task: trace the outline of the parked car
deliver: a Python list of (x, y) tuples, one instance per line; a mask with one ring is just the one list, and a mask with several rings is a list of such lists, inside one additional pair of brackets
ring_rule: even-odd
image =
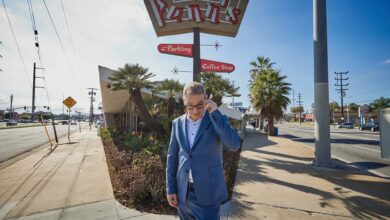
[(374, 122), (369, 122), (360, 126), (359, 130), (363, 131), (364, 130), (379, 131), (379, 124)]
[(77, 121), (72, 120), (70, 124), (73, 125), (77, 125)]
[(64, 120), (60, 123), (63, 125), (68, 125), (68, 120)]
[(10, 120), (8, 120), (6, 124), (6, 126), (17, 126), (17, 121), (12, 119)]
[(341, 128), (347, 128), (351, 129), (354, 128), (354, 124), (352, 123), (343, 123), (341, 124), (340, 124), (336, 127)]

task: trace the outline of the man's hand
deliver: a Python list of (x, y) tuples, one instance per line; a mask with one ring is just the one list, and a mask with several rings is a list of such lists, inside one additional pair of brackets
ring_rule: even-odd
[(170, 206), (177, 208), (177, 195), (175, 194), (169, 194), (168, 196), (167, 194), (167, 199)]
[(216, 103), (211, 100), (207, 100), (205, 103), (205, 109), (209, 111), (209, 113), (211, 113), (215, 111), (218, 107)]

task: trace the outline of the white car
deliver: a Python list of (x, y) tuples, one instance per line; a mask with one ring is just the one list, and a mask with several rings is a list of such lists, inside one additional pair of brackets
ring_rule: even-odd
[(354, 124), (350, 123), (343, 123), (339, 125), (338, 124), (338, 128), (347, 128), (351, 129), (354, 128)]

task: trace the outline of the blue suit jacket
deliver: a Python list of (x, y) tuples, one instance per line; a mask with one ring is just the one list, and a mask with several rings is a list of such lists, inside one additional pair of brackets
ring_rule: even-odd
[(210, 113), (206, 111), (194, 141), (193, 147), (191, 149), (188, 140), (186, 130), (186, 114), (175, 119), (172, 124), (172, 131), (167, 156), (166, 179), (166, 186), (167, 194), (177, 194), (179, 204), (185, 202), (188, 183), (189, 169), (191, 169), (194, 183), (197, 200), (200, 205), (217, 205), (228, 198), (226, 186), (224, 179), (223, 166), (223, 160), (222, 151), (223, 147), (234, 151), (239, 149), (241, 141), (237, 131), (231, 127), (226, 116), (225, 116), (218, 110), (213, 111), (215, 112)]

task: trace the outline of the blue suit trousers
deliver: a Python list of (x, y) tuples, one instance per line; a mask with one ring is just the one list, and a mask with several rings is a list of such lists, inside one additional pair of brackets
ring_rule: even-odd
[(180, 220), (219, 220), (220, 218), (220, 205), (216, 205), (206, 206), (198, 204), (197, 201), (196, 195), (194, 190), (188, 190), (186, 199), (185, 203), (180, 204), (179, 202), (178, 207), (178, 213)]

